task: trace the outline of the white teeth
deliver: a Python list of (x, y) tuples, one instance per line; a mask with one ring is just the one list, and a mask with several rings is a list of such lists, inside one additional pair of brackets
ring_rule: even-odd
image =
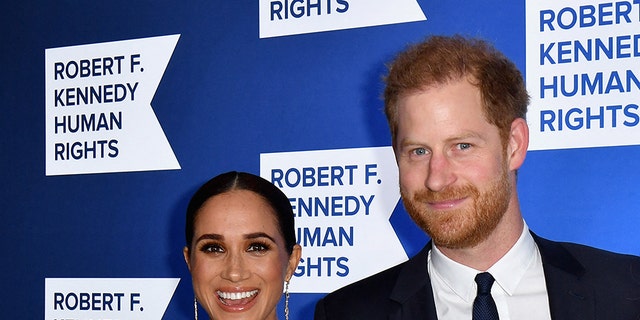
[(251, 290), (253, 291), (237, 292), (227, 292), (217, 291), (218, 296), (224, 299), (229, 300), (237, 300), (247, 298), (253, 296), (257, 294), (258, 290)]

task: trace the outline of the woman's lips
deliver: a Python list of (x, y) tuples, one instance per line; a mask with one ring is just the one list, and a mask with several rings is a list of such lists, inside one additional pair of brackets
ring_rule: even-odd
[(228, 312), (239, 312), (244, 311), (250, 308), (254, 305), (257, 295), (258, 297), (259, 290), (255, 289), (253, 290), (235, 291), (229, 291), (217, 290), (216, 293), (218, 297), (219, 304), (222, 309)]

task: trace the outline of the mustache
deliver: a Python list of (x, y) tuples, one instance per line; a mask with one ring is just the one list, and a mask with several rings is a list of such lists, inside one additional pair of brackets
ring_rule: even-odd
[(446, 201), (451, 200), (455, 200), (468, 197), (475, 199), (479, 197), (480, 193), (478, 189), (472, 185), (469, 184), (461, 186), (450, 186), (440, 191), (436, 192), (432, 191), (428, 189), (424, 189), (416, 192), (413, 196), (413, 200), (419, 202), (423, 202), (429, 203)]

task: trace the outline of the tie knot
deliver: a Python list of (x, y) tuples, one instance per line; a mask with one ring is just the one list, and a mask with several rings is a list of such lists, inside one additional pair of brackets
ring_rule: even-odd
[(494, 278), (491, 274), (487, 272), (476, 274), (475, 281), (477, 284), (477, 293), (478, 295), (483, 294), (490, 294), (491, 290), (491, 288), (494, 282)]

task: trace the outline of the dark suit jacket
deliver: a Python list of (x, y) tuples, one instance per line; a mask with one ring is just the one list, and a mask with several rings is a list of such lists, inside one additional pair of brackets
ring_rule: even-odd
[[(613, 253), (577, 244), (553, 242), (532, 234), (541, 254), (549, 300), (551, 316), (553, 320), (573, 319), (578, 320), (640, 320), (640, 257)], [(320, 320), (367, 319), (392, 319), (396, 320), (437, 319), (431, 284), (426, 265), (427, 255), (432, 246), (430, 242), (415, 256), (408, 261), (331, 293), (317, 303), (314, 318)]]

